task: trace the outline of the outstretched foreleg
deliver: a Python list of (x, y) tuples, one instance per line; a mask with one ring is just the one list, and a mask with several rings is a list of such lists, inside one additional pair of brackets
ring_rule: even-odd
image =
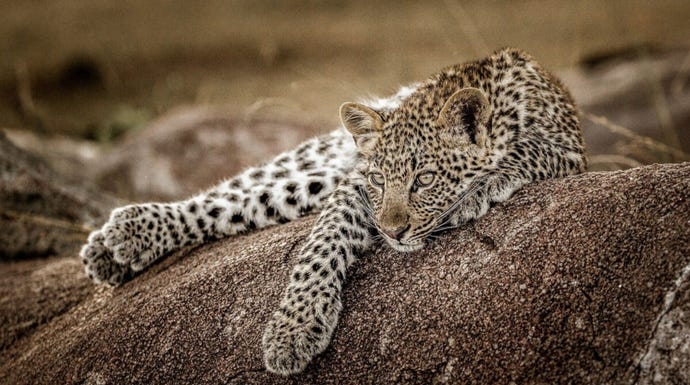
[(362, 177), (353, 172), (351, 176), (339, 185), (329, 199), (299, 255), (297, 265), (293, 268), (288, 286), (278, 308), (268, 325), (263, 337), (263, 345), (265, 365), (270, 371), (281, 374), (288, 374), (301, 372), (314, 356), (326, 349), (336, 326), (341, 308), (341, 294), (346, 275), (347, 268), (353, 264), (360, 254), (368, 250), (374, 242), (376, 231), (370, 222), (367, 212), (366, 201), (360, 193)]
[(86, 273), (97, 282), (120, 283), (134, 272), (141, 271), (162, 256), (184, 247), (258, 228), (289, 221), (312, 211), (319, 210), (336, 185), (352, 167), (356, 157), (356, 151), (350, 137), (339, 130), (330, 134), (307, 141), (295, 149), (284, 153), (262, 166), (251, 168), (203, 193), (183, 201), (168, 203), (150, 203), (130, 205), (114, 210), (106, 224), (90, 236), (80, 255), (86, 266)]

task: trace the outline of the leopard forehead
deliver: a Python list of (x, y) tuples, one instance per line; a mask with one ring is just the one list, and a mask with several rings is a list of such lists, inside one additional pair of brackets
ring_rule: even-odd
[(379, 170), (391, 179), (408, 179), (413, 177), (416, 171), (443, 170), (451, 173), (455, 170), (461, 170), (467, 158), (465, 148), (452, 146), (440, 139), (439, 134), (441, 129), (438, 122), (439, 113), (448, 93), (442, 95), (414, 95), (394, 110), (382, 113), (384, 121), (382, 131), (371, 153), (367, 157), (370, 168)]
[(378, 139), (375, 153), (380, 153), (387, 152), (393, 154), (402, 150), (411, 150), (430, 146), (435, 140), (435, 124), (440, 108), (427, 107), (406, 100), (402, 105), (395, 109), (381, 112), (383, 120), (382, 131)]

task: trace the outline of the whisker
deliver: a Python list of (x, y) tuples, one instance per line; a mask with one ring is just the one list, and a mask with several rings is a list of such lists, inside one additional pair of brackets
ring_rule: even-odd
[(464, 200), (464, 199), (473, 194), (481, 188), (485, 186), (486, 182), (493, 176), (489, 175), (487, 176), (483, 176), (474, 180), (466, 190), (462, 192), (456, 201), (438, 217), (439, 222), (441, 220), (445, 221)]
[(365, 213), (367, 217), (367, 224), (376, 229), (379, 233), (378, 237), (383, 238), (380, 234), (381, 230), (375, 218), (375, 214), (371, 204), (371, 201), (368, 195), (361, 186), (357, 186), (356, 188), (361, 200)]
[[(452, 215), (455, 211), (466, 199), (485, 186), (487, 181), (493, 176), (487, 175), (478, 178), (473, 181), (466, 190), (462, 192), (458, 198), (445, 210), (436, 218), (436, 225), (431, 221), (427, 227), (434, 228), (427, 234), (425, 228), (416, 230), (422, 230), (420, 234), (409, 238), (407, 242), (414, 242), (426, 238), (437, 239), (442, 232), (459, 227), (457, 224), (451, 223)], [(356, 189), (361, 200), (365, 215), (365, 223), (378, 231), (377, 235), (372, 237), (373, 241), (383, 240), (382, 231), (376, 220), (376, 216), (369, 196), (362, 186), (357, 186)]]
[(447, 225), (445, 226), (440, 226), (434, 229), (433, 232), (434, 233), (440, 233), (448, 230), (454, 229), (460, 226), (451, 225)]

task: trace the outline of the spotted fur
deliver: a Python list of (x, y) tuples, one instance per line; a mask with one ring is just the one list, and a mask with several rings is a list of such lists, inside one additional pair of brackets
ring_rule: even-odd
[(342, 128), (322, 137), (311, 140), (261, 166), (252, 168), (204, 193), (181, 202), (131, 205), (115, 210), (106, 224), (92, 234), (80, 254), (93, 281), (118, 285), (163, 256), (182, 247), (288, 221), (308, 213), (320, 211), (318, 220), (300, 253), (284, 295), (263, 335), (264, 362), (270, 371), (284, 375), (302, 371), (310, 361), (327, 347), (341, 311), (341, 292), (350, 266), (381, 239), (396, 250), (409, 252), (422, 248), (431, 235), (484, 215), (491, 203), (507, 200), (515, 190), (532, 181), (559, 177), (584, 171), (586, 164), (578, 117), (570, 95), (560, 83), (523, 52), (507, 48), (481, 60), (446, 68), (423, 82), (403, 88), (392, 97), (358, 104), (348, 102), (341, 107)]

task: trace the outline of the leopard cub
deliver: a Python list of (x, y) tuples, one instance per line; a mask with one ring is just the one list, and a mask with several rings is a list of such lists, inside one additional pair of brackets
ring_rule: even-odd
[(287, 221), (320, 210), (319, 218), (300, 252), (283, 297), (265, 331), (262, 342), (266, 369), (279, 374), (299, 373), (328, 346), (341, 310), (341, 294), (349, 266), (381, 240), (397, 251), (410, 252), (422, 249), (432, 234), (458, 226), (485, 214), (491, 203), (504, 201), (522, 186), (530, 182), (583, 172), (586, 164), (578, 116), (571, 97), (563, 85), (524, 52), (507, 48), (480, 60), (446, 68), (422, 82), (403, 87), (392, 97), (360, 103), (344, 103), (339, 110), (343, 128), (306, 142), (263, 165), (248, 170), (195, 197), (180, 202), (131, 205), (115, 210), (105, 226), (92, 234), (80, 253), (90, 278), (117, 286), (161, 257), (181, 247)]

